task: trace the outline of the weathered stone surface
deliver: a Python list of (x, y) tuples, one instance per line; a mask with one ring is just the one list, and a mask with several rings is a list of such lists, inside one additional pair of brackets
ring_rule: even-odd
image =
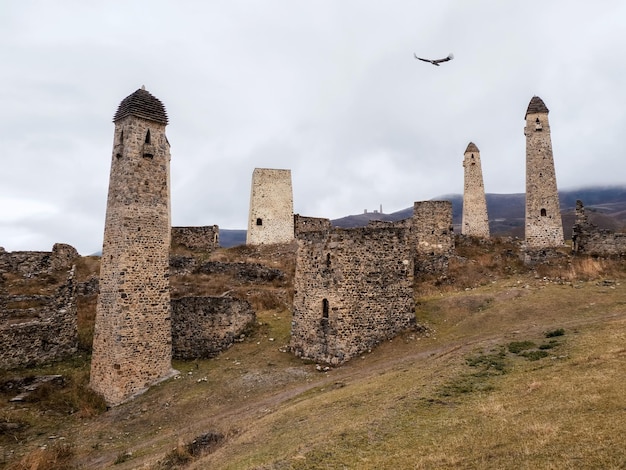
[(417, 277), (424, 275), (441, 274), (447, 271), (449, 258), (454, 251), (454, 233), (452, 223), (452, 204), (448, 201), (422, 201), (414, 203), (414, 212), (411, 229), (415, 252), (415, 273)]
[(292, 188), (291, 170), (255, 168), (253, 173), (252, 180), (248, 226), (246, 243), (250, 245), (285, 243), (293, 242), (294, 234), (293, 194)]
[[(0, 352), (0, 368), (7, 369), (30, 366), (63, 359), (75, 353), (78, 347), (77, 314), (73, 268), (67, 276), (67, 281), (54, 290), (51, 295), (9, 295), (5, 292), (0, 292)], [(36, 283), (40, 281), (36, 275), (29, 277), (30, 282)], [(23, 252), (18, 252), (18, 258), (22, 259)], [(20, 263), (18, 269), (24, 268), (24, 264)]]
[(172, 300), (172, 338), (173, 356), (178, 359), (210, 358), (227, 348), (256, 320), (256, 316), (249, 302), (229, 297), (185, 297)]
[(528, 250), (535, 250), (545, 248), (563, 246), (564, 238), (556, 180), (551, 140), (551, 134), (548, 116), (548, 109), (540, 98), (536, 96), (532, 98), (525, 116), (526, 124), (524, 131), (526, 138), (526, 204), (525, 227), (525, 241)]
[(57, 243), (53, 247), (52, 252), (26, 251), (20, 251), (8, 252), (4, 250), (0, 251), (0, 274), (3, 272), (10, 272), (19, 274), (23, 276), (28, 277), (44, 274), (49, 274), (55, 271), (70, 269), (74, 261), (79, 255), (75, 248), (66, 244)]
[(575, 253), (601, 257), (614, 257), (626, 255), (626, 233), (622, 232), (614, 232), (599, 228), (595, 225), (591, 223), (585, 213), (583, 202), (578, 200), (576, 204), (576, 217), (572, 232), (572, 251)]
[(170, 147), (165, 134), (167, 118), (160, 102), (139, 90), (122, 102), (114, 120), (115, 129), (101, 265), (98, 302), (94, 335), (90, 385), (112, 405), (121, 403), (143, 392), (151, 385), (170, 376), (173, 372), (171, 365), (171, 323), (169, 277), (169, 255), (171, 234), (169, 173), (170, 161)]
[(485, 238), (489, 238), (490, 234), (485, 192), (482, 173), (480, 154), (479, 150), (473, 142), (470, 142), (464, 154), (463, 166), (464, 168), (464, 185), (463, 206), (461, 232), (464, 235)]
[(200, 262), (195, 257), (181, 256), (177, 255), (170, 258), (170, 275), (176, 275), (199, 274), (227, 274), (233, 276), (235, 279), (246, 282), (270, 282), (274, 280), (280, 280), (284, 279), (285, 274), (281, 271), (277, 269), (268, 267), (258, 263), (252, 263), (234, 262), (234, 263), (214, 261)]
[(298, 247), (294, 285), (294, 303), (290, 350), (298, 356), (332, 364), (340, 364), (372, 348), (383, 340), (388, 339), (415, 324), (413, 293), (413, 247), (410, 228), (390, 225), (383, 227), (372, 227), (349, 229), (329, 229), (317, 231), (307, 231), (297, 234)]
[(210, 253), (219, 247), (219, 228), (216, 224), (211, 226), (183, 227), (172, 227), (172, 247), (182, 247), (190, 251)]

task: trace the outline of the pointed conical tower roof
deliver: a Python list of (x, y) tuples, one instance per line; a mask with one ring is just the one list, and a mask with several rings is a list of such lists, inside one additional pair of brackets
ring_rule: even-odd
[(465, 153), (472, 152), (478, 153), (479, 151), (478, 147), (472, 142), (470, 142), (467, 147), (465, 151)]
[(534, 114), (543, 113), (548, 114), (549, 110), (541, 98), (537, 96), (533, 96), (530, 102), (526, 112), (525, 117), (529, 114)]
[(167, 125), (168, 119), (165, 108), (161, 101), (145, 90), (144, 86), (127, 97), (121, 102), (113, 119), (113, 123), (121, 119), (130, 115), (159, 123)]

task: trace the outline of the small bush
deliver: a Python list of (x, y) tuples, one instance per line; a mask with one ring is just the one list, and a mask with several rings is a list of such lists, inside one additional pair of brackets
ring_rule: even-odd
[(550, 338), (555, 337), (562, 336), (566, 333), (565, 332), (563, 328), (558, 328), (560, 329), (557, 329), (545, 332), (544, 335), (546, 338)]
[(543, 350), (536, 350), (534, 351), (526, 351), (521, 354), (520, 355), (527, 358), (530, 361), (535, 361), (543, 358), (548, 356), (547, 352)]
[(518, 342), (512, 342), (508, 344), (508, 351), (514, 354), (518, 354), (525, 350), (532, 349), (536, 347), (536, 344), (531, 341), (522, 341)]
[(66, 470), (71, 468), (70, 463), (74, 455), (74, 451), (71, 445), (67, 444), (56, 444), (47, 448), (41, 448), (27, 454), (19, 461), (12, 464), (7, 467), (8, 470)]

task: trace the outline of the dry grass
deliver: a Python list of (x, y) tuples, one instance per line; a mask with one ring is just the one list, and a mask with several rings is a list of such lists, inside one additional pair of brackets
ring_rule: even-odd
[(68, 470), (73, 468), (71, 461), (74, 454), (72, 446), (68, 444), (58, 443), (53, 445), (40, 448), (35, 451), (28, 454), (18, 461), (7, 466), (7, 470)]
[[(207, 279), (203, 289), (219, 287), (255, 300), (259, 323), (242, 341), (212, 360), (175, 361), (181, 376), (154, 387), (139, 398), (102, 414), (53, 416), (43, 413), (45, 399), (11, 410), (0, 404), (0, 417), (13, 423), (24, 422), (17, 447), (0, 434), (0, 445), (31, 455), (48, 440), (46, 436), (64, 434), (72, 446), (73, 455), (66, 467), (88, 468), (289, 469), (341, 468), (359, 469), (580, 468), (625, 468), (626, 450), (621, 442), (626, 423), (622, 377), (626, 375), (626, 292), (618, 263), (586, 266), (571, 260), (585, 280), (563, 277), (569, 266), (552, 266), (548, 276), (520, 265), (517, 259), (507, 254), (511, 247), (504, 242), (492, 246), (472, 245), (464, 248), (464, 263), (451, 268), (457, 282), (431, 283), (428, 292), (418, 299), (417, 322), (429, 326), (424, 336), (410, 331), (337, 369), (324, 372), (282, 350), (289, 340), (291, 314), (288, 308), (294, 253), (282, 247), (241, 248), (217, 251), (210, 258), (222, 261), (248, 260), (283, 270), (290, 275), (282, 285), (230, 285), (226, 279)], [(204, 455), (192, 454), (189, 444), (209, 431), (225, 436), (219, 446), (211, 447)], [(524, 352), (545, 351), (548, 355), (531, 360)], [(88, 362), (75, 368), (86, 373)], [(66, 362), (56, 368), (72, 368)], [(616, 282), (604, 282), (609, 275)]]

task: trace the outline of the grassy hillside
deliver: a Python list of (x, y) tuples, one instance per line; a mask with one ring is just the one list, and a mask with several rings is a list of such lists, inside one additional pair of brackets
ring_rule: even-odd
[[(416, 316), (424, 331), (409, 331), (339, 368), (326, 370), (284, 352), (289, 339), (293, 247), (242, 248), (217, 251), (212, 259), (257, 262), (284, 270), (290, 279), (282, 285), (236, 284), (233, 294), (253, 299), (258, 312), (258, 324), (244, 339), (215, 359), (174, 362), (181, 375), (154, 387), (134, 401), (102, 413), (94, 401), (68, 407), (70, 392), (84, 386), (88, 369), (88, 356), (35, 370), (2, 372), (0, 382), (6, 384), (9, 378), (42, 373), (62, 373), (71, 379), (19, 405), (7, 403), (11, 392), (0, 386), (0, 465), (9, 468), (154, 468), (226, 469), (545, 468), (625, 468), (626, 456), (623, 436), (626, 429), (626, 399), (622, 389), (626, 371), (626, 274), (622, 263), (580, 259), (532, 270), (519, 263), (512, 246), (502, 241), (494, 244), (462, 243), (447, 277), (425, 281), (416, 291)], [(229, 280), (173, 279), (175, 290), (198, 284), (203, 292), (222, 293)]]

